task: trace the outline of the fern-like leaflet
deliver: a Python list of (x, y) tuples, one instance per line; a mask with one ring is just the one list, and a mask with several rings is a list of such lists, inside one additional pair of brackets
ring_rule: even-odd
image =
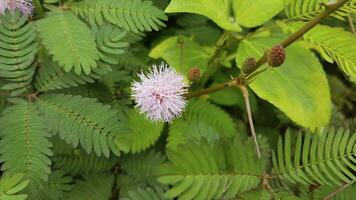
[(15, 200), (24, 200), (29, 196), (26, 194), (18, 194), (23, 190), (28, 186), (29, 182), (28, 180), (24, 180), (24, 175), (22, 174), (16, 174), (12, 176), (8, 176), (10, 175), (6, 173), (1, 177), (0, 182), (0, 200), (10, 200), (8, 199)]
[(117, 155), (120, 155), (120, 151), (126, 151), (129, 149), (130, 143), (127, 135), (122, 133), (126, 133), (122, 122), (118, 116), (118, 112), (109, 106), (98, 102), (97, 99), (89, 98), (85, 98), (80, 96), (62, 95), (44, 95), (37, 100), (37, 104), (46, 119), (47, 125), (53, 134), (57, 134), (68, 143), (73, 145), (75, 148), (79, 143), (88, 154), (93, 150), (99, 156), (102, 154), (109, 158), (110, 151)]
[(123, 0), (85, 0), (78, 3), (71, 5), (71, 10), (78, 15), (84, 18), (89, 20), (90, 24), (98, 24), (100, 25), (107, 21), (120, 27), (134, 32), (145, 31), (158, 30), (160, 26), (165, 26), (162, 20), (168, 20), (163, 11), (153, 6), (151, 1), (143, 0), (129, 0), (131, 1)]
[(109, 65), (100, 65), (96, 68), (93, 68), (89, 75), (84, 74), (78, 75), (71, 72), (66, 72), (56, 63), (48, 58), (45, 58), (41, 64), (35, 79), (35, 86), (37, 90), (42, 92), (46, 91), (62, 89), (71, 87), (75, 87), (89, 83), (94, 83), (96, 79), (98, 79), (112, 70)]
[(93, 153), (88, 154), (83, 151), (79, 150), (75, 150), (70, 154), (55, 154), (53, 158), (54, 166), (53, 164), (54, 169), (59, 169), (66, 173), (66, 174), (77, 175), (89, 174), (110, 171), (116, 162), (116, 159), (112, 157), (108, 158), (102, 156), (100, 157)]
[(152, 187), (149, 187), (145, 188), (138, 188), (134, 190), (130, 190), (127, 195), (127, 196), (120, 199), (125, 200), (140, 200), (138, 199), (147, 200), (171, 200), (171, 198), (165, 198), (164, 195), (164, 191), (162, 188), (158, 187), (150, 188)]
[(158, 181), (163, 184), (172, 185), (172, 187), (165, 193), (165, 197), (170, 198), (178, 197), (182, 199), (202, 199), (206, 200), (213, 199), (229, 199), (234, 197), (239, 193), (247, 191), (257, 187), (260, 182), (260, 175), (262, 174), (264, 163), (262, 159), (258, 160), (254, 150), (253, 142), (249, 141), (244, 143), (239, 140), (235, 140), (231, 142), (216, 142), (212, 144), (202, 141), (199, 143), (191, 142), (180, 146), (174, 150), (168, 150), (167, 154), (169, 162), (162, 165), (159, 170), (159, 176)]
[(122, 157), (120, 161), (120, 164), (122, 168), (126, 175), (133, 179), (140, 180), (141, 184), (144, 186), (153, 186), (158, 185), (157, 181), (156, 180), (156, 172), (159, 165), (163, 163), (166, 159), (160, 152), (156, 152), (152, 150), (148, 150), (139, 154), (132, 154)]
[(152, 150), (150, 150), (137, 154), (132, 154), (125, 156), (121, 157), (119, 162), (122, 169), (124, 173), (119, 175), (117, 178), (117, 186), (120, 192), (120, 196), (128, 196), (129, 191), (135, 190), (139, 188), (156, 187), (161, 186), (157, 181), (157, 173), (158, 167), (167, 159), (160, 152), (156, 152)]
[[(344, 30), (340, 28), (332, 28), (328, 26), (318, 25), (303, 36), (304, 40), (310, 44), (311, 48), (316, 49), (323, 58), (327, 61), (331, 63), (335, 61), (344, 73), (351, 77), (351, 78), (356, 79), (356, 49), (355, 42), (356, 44), (356, 39), (351, 33)], [(305, 24), (301, 22), (297, 22), (286, 25), (293, 31), (298, 30), (296, 29)]]
[(320, 131), (312, 135), (308, 132), (304, 135), (301, 133), (298, 134), (294, 150), (292, 150), (291, 142), (292, 138), (290, 132), (287, 133), (283, 144), (281, 137), (279, 140), (278, 145), (278, 152), (273, 154), (273, 162), (274, 168), (281, 178), (293, 183), (300, 183), (305, 185), (318, 183), (318, 184), (331, 186), (336, 185), (340, 186), (343, 182), (347, 183), (355, 181), (356, 177), (354, 173), (356, 170), (356, 134), (351, 133), (347, 130), (340, 129), (336, 130), (333, 129)]
[(155, 143), (161, 135), (161, 134), (163, 127), (163, 123), (159, 122), (155, 123), (147, 119), (146, 120), (144, 115), (137, 112), (139, 111), (133, 109), (129, 111), (128, 112), (128, 118), (127, 122), (129, 133), (131, 140), (131, 152), (133, 153), (137, 153), (147, 149)]
[(236, 126), (231, 117), (224, 111), (218, 107), (212, 104), (207, 101), (199, 100), (191, 100), (188, 104), (186, 108), (182, 118), (176, 119), (170, 127), (168, 140), (167, 147), (171, 149), (176, 148), (179, 144), (183, 144), (189, 141), (199, 141), (203, 139), (209, 142), (215, 141), (221, 138), (231, 138), (237, 134)]
[(128, 47), (129, 43), (124, 41), (124, 39), (127, 35), (127, 31), (122, 30), (119, 28), (109, 24), (102, 24), (98, 29), (94, 31), (96, 35), (96, 42), (100, 53), (99, 55), (102, 62), (109, 64), (118, 64), (118, 62), (116, 56), (122, 54), (126, 52), (126, 47)]
[(50, 174), (48, 182), (45, 183), (41, 189), (41, 200), (57, 200), (64, 199), (66, 193), (71, 191), (73, 188), (73, 181), (72, 177), (66, 175), (61, 171), (58, 170), (54, 171)]
[(109, 174), (102, 173), (100, 174), (93, 174), (85, 176), (84, 176), (83, 180), (78, 180), (75, 185), (72, 191), (66, 194), (66, 197), (63, 199), (72, 200), (90, 200), (88, 199), (97, 200), (106, 200), (110, 199), (111, 193), (111, 189), (114, 182), (114, 176)]
[(62, 66), (67, 73), (74, 68), (75, 73), (80, 75), (83, 70), (87, 75), (93, 70), (91, 69), (98, 67), (96, 62), (99, 58), (99, 53), (96, 47), (94, 36), (91, 33), (89, 28), (72, 13), (68, 11), (56, 11), (58, 12), (53, 12), (47, 17), (38, 21), (37, 22), (37, 30), (44, 46), (53, 57), (54, 61), (58, 62), (60, 66)]
[(35, 40), (36, 36), (34, 27), (32, 22), (27, 22), (27, 17), (23, 16), (18, 12), (11, 13), (7, 11), (5, 15), (0, 15), (0, 77), (4, 78), (9, 82), (1, 88), (7, 90), (12, 90), (11, 95), (15, 96), (23, 93), (30, 88), (31, 81), (36, 69), (37, 63), (35, 56), (37, 52), (37, 48), (38, 44)]
[(50, 167), (51, 161), (49, 157), (53, 154), (51, 149), (52, 143), (47, 139), (50, 135), (49, 131), (48, 131), (37, 107), (33, 104), (21, 99), (13, 99), (12, 101), (15, 105), (7, 107), (3, 112), (3, 114), (0, 120), (0, 130), (1, 134), (0, 149), (1, 154), (0, 159), (3, 163), (1, 167), (1, 170), (11, 174), (22, 173), (29, 182), (29, 190), (30, 194), (36, 193), (38, 186), (43, 182), (48, 180), (48, 175), (51, 171)]
[[(295, 20), (309, 20), (325, 9), (325, 7), (322, 3), (327, 3), (330, 1), (328, 0), (292, 0), (286, 5), (285, 12), (288, 18)], [(344, 18), (350, 13), (356, 13), (356, 0), (350, 0), (334, 13), (330, 15), (341, 20), (345, 20)]]
[[(321, 186), (311, 193), (309, 191), (309, 195), (307, 196), (306, 197), (310, 199), (324, 199), (335, 191), (341, 188), (339, 187), (341, 186)], [(354, 199), (356, 195), (356, 183), (345, 188), (340, 192), (336, 194), (336, 195), (332, 197), (332, 200), (345, 200)]]

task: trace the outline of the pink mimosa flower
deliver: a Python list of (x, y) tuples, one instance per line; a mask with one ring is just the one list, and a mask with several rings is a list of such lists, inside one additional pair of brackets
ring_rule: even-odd
[(159, 66), (154, 65), (150, 72), (146, 74), (139, 74), (140, 81), (138, 82), (135, 81), (132, 86), (132, 96), (135, 102), (137, 103), (136, 108), (138, 108), (141, 113), (145, 113), (148, 119), (155, 121), (159, 121), (170, 122), (176, 117), (180, 116), (186, 105), (187, 101), (183, 96), (187, 91), (187, 85), (184, 80), (184, 77), (173, 69), (163, 63)]
[(4, 14), (6, 9), (12, 12), (16, 11), (16, 9), (18, 9), (22, 15), (29, 16), (31, 16), (34, 8), (33, 7), (32, 0), (0, 0), (0, 14)]

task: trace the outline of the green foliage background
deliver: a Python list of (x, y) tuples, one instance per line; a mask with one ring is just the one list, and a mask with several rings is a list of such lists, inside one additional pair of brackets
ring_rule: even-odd
[[(122, 199), (126, 200), (213, 199), (322, 199), (342, 188), (332, 199), (353, 199), (356, 194), (356, 131), (355, 109), (356, 95), (356, 38), (347, 22), (356, 16), (356, 0), (350, 0), (341, 8), (286, 49), (288, 58), (280, 68), (268, 68), (250, 83), (250, 100), (262, 156), (258, 158), (251, 138), (243, 99), (239, 89), (232, 88), (190, 99), (182, 116), (171, 123), (157, 123), (149, 121), (135, 110), (130, 95), (130, 83), (137, 78), (137, 73), (148, 70), (151, 65), (164, 61), (186, 76), (191, 67), (198, 67), (202, 74), (201, 80), (190, 85), (192, 91), (222, 83), (239, 74), (243, 61), (248, 57), (260, 58), (265, 51), (281, 41), (325, 9), (322, 5), (328, 0), (79, 0), (35, 0), (41, 4), (45, 12), (39, 12), (30, 17), (23, 16), (19, 12), (0, 14), (0, 109), (2, 113), (0, 120), (0, 159), (1, 165), (0, 200), (16, 200), (29, 199), (42, 200), (95, 200)], [(226, 43), (221, 44), (221, 38), (227, 35)]]

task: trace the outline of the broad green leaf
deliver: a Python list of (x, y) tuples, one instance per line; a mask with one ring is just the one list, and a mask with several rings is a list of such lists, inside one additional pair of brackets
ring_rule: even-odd
[[(327, 61), (331, 63), (335, 61), (343, 72), (348, 75), (352, 79), (356, 79), (356, 37), (351, 33), (340, 28), (331, 27), (322, 25), (318, 25), (307, 33), (303, 35), (304, 40), (314, 49)], [(304, 23), (300, 22), (298, 23), (293, 23), (286, 25), (294, 32), (304, 25)]]
[(240, 25), (247, 27), (255, 27), (260, 25), (268, 21), (282, 10), (284, 6), (284, 0), (252, 0), (206, 0), (172, 0), (168, 7), (166, 9), (166, 13), (176, 13), (185, 12), (198, 14), (203, 15), (207, 17), (213, 21), (218, 25), (224, 29), (234, 31), (241, 31)]
[[(331, 114), (331, 104), (329, 88), (326, 77), (321, 65), (316, 58), (310, 51), (303, 48), (299, 44), (294, 44), (286, 49), (287, 53), (287, 57), (285, 62), (280, 68), (271, 68), (259, 75), (250, 85), (250, 86), (259, 97), (268, 101), (280, 109), (289, 117), (299, 125), (313, 129), (327, 124)], [(283, 39), (275, 37), (276, 38), (254, 38), (250, 40), (244, 40), (239, 47), (237, 54), (237, 61), (239, 67), (246, 57), (251, 56), (258, 58), (263, 54), (264, 50), (269, 48)]]
[(181, 36), (175, 36), (166, 39), (154, 47), (150, 52), (149, 56), (156, 59), (161, 58), (165, 60), (169, 65), (185, 75), (187, 74), (190, 68), (195, 67), (199, 67), (203, 73), (207, 67), (208, 61), (210, 59), (211, 55), (195, 42), (185, 37)]
[[(238, 107), (242, 110), (245, 110), (245, 105), (241, 91), (237, 88), (228, 88), (226, 89), (208, 94), (208, 99), (216, 104), (226, 106), (232, 106), (236, 105)], [(218, 72), (214, 74), (213, 78), (214, 82), (208, 87), (212, 86), (231, 80), (231, 74), (224, 72)], [(254, 113), (258, 111), (257, 106), (256, 98), (254, 94), (252, 92), (249, 96), (251, 108)]]
[(242, 95), (240, 91), (238, 89), (234, 88), (227, 88), (227, 89), (216, 92), (209, 94), (209, 99), (215, 103), (220, 105), (229, 106), (238, 105), (242, 105), (244, 104)]
[(234, 10), (237, 21), (240, 25), (247, 27), (255, 27), (263, 24), (279, 13), (284, 7), (284, 0), (237, 0), (233, 1), (233, 10)]
[(234, 31), (241, 31), (241, 27), (239, 26), (237, 22), (229, 11), (229, 4), (231, 4), (231, 1), (221, 0), (172, 0), (169, 5), (164, 12), (171, 13), (180, 13), (185, 12), (198, 14), (203, 15), (207, 17), (213, 21), (218, 25), (224, 29)]

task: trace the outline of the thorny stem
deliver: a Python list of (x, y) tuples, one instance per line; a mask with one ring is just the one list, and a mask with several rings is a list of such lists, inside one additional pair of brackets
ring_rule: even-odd
[(323, 200), (328, 200), (335, 196), (336, 194), (340, 192), (346, 188), (350, 186), (356, 182), (356, 180), (351, 181), (353, 182), (347, 183), (338, 188), (334, 191), (325, 197)]
[(348, 20), (350, 28), (353, 34), (356, 34), (356, 30), (353, 22), (352, 16), (350, 13), (348, 16)]
[(255, 145), (258, 158), (262, 157), (261, 156), (261, 153), (259, 147), (257, 139), (257, 136), (254, 127), (252, 115), (249, 99), (249, 93), (247, 87), (243, 85), (239, 86), (239, 87), (242, 93), (245, 103), (249, 123), (251, 132)]
[(40, 0), (34, 0), (33, 2), (37, 13), (39, 17), (43, 17), (44, 15), (44, 11), (42, 6)]

